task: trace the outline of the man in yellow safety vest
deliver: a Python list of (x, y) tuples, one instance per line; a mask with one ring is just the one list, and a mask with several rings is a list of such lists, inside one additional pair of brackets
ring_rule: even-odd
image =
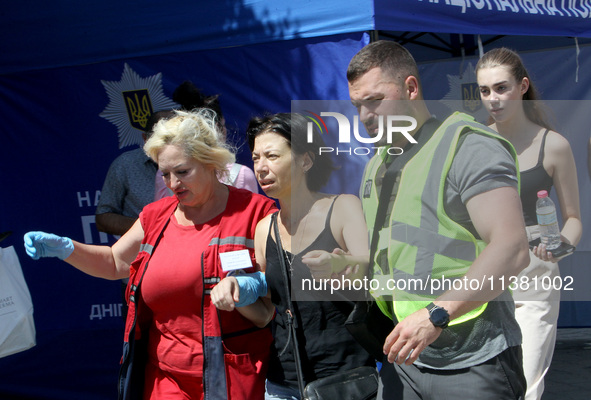
[[(377, 41), (366, 46), (351, 60), (347, 72), (350, 96), (370, 137), (383, 136), (377, 146), (402, 149), (396, 152), (379, 151), (369, 162), (365, 169), (360, 194), (372, 244), (370, 266), (373, 278), (379, 282), (379, 289), (372, 292), (382, 312), (394, 321), (395, 327), (384, 341), (378, 398), (385, 399), (521, 399), (526, 387), (521, 365), (521, 334), (514, 317), (514, 304), (507, 284), (529, 263), (528, 247), (519, 197), (519, 179), (515, 152), (511, 144), (467, 115), (455, 112), (444, 121), (432, 118), (424, 100), (416, 62), (405, 48), (393, 41)], [(410, 116), (417, 122), (410, 141), (405, 135), (383, 135), (384, 118), (394, 115)]]

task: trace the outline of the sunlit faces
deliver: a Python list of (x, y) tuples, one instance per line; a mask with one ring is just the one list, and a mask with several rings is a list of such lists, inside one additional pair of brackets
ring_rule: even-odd
[[(295, 159), (292, 155), (291, 149), (288, 141), (282, 136), (273, 132), (265, 132), (256, 137), (252, 154), (255, 175), (261, 187), (267, 196), (277, 199), (287, 198), (291, 195), (292, 183), (292, 163)], [(300, 169), (302, 168), (296, 168), (295, 172)], [(298, 173), (298, 175), (303, 175), (303, 173)], [(295, 174), (293, 178), (297, 179)]]
[(167, 145), (162, 148), (158, 154), (158, 165), (163, 174), (163, 178), (167, 187), (172, 190), (174, 194), (182, 205), (192, 207), (197, 207), (206, 203), (211, 196), (214, 188), (214, 184), (217, 180), (213, 168), (208, 168), (194, 158), (187, 156), (180, 147), (173, 145)]
[[(408, 100), (407, 94), (405, 89), (391, 77), (382, 72), (381, 68), (377, 67), (370, 70), (353, 82), (349, 82), (349, 93), (352, 104), (357, 108), (361, 122), (364, 124), (367, 131), (370, 136), (375, 137), (378, 135), (379, 124), (378, 117), (381, 115), (385, 116), (390, 115), (410, 115), (408, 107), (403, 100)], [(378, 145), (382, 145), (386, 143), (379, 142)], [(384, 141), (387, 139), (384, 134)]]
[(529, 87), (529, 82), (527, 78), (523, 78), (522, 82), (518, 82), (508, 69), (503, 66), (488, 68), (483, 68), (477, 71), (477, 79), (480, 91), (481, 99), (487, 110), (493, 119), (497, 122), (503, 122), (508, 120), (518, 111), (518, 107), (522, 107), (521, 99), (527, 91)]

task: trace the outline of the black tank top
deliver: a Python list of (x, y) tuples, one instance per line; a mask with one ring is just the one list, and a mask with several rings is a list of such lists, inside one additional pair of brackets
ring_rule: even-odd
[(547, 190), (549, 194), (553, 185), (553, 181), (546, 171), (543, 166), (545, 142), (548, 132), (548, 128), (544, 133), (539, 153), (538, 163), (532, 168), (528, 170), (520, 172), (521, 176), (521, 194), (520, 194), (525, 222), (526, 226), (537, 225), (536, 208), (537, 192), (541, 190)]
[[(323, 301), (323, 297), (315, 291), (306, 292), (306, 301), (293, 301), (302, 367), (305, 383), (342, 371), (365, 365), (371, 365), (371, 359), (367, 352), (358, 344), (343, 326), (354, 305), (351, 301)], [(287, 302), (285, 298), (285, 285), (275, 241), (269, 233), (266, 245), (266, 278), (277, 313), (273, 321), (274, 343), (267, 375), (267, 379), (275, 383), (292, 387), (297, 389), (298, 385), (293, 352), (293, 344), (289, 340), (289, 330), (286, 324), (285, 312), (287, 308)], [(325, 227), (312, 244), (293, 258), (289, 284), (295, 283), (301, 287), (301, 278), (312, 278), (308, 268), (301, 262), (301, 257), (313, 249), (331, 251), (339, 246), (330, 229), (330, 221), (334, 203), (334, 199), (326, 219)], [(292, 258), (291, 253), (281, 252), (286, 255), (286, 268), (290, 268), (288, 260)]]

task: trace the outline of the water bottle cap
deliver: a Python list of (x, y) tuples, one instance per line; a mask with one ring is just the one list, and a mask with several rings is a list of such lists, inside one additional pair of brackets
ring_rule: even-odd
[(546, 190), (542, 190), (538, 192), (537, 195), (538, 198), (543, 198), (548, 196), (548, 192)]

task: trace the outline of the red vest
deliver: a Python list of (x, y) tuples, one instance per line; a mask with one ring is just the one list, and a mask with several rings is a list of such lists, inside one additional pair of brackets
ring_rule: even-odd
[[(274, 210), (274, 203), (263, 196), (250, 193), (245, 190), (229, 187), (230, 192), (226, 209), (222, 217), (217, 235), (212, 239), (199, 260), (202, 271), (203, 347), (204, 358), (203, 373), (203, 383), (205, 399), (242, 400), (263, 399), (266, 370), (272, 337), (269, 328), (259, 329), (237, 311), (230, 312), (218, 311), (211, 302), (210, 291), (226, 274), (221, 267), (219, 253), (248, 249), (254, 266), (254, 235), (257, 222)], [(142, 213), (141, 220), (145, 235), (138, 256), (131, 266), (129, 283), (127, 288), (128, 310), (125, 332), (125, 345), (120, 380), (120, 399), (129, 400), (140, 398), (143, 387), (143, 371), (146, 354), (145, 343), (151, 316), (139, 293), (143, 276), (148, 267), (150, 258), (178, 202), (175, 197), (168, 197), (145, 207)], [(244, 271), (254, 273), (254, 267)]]

